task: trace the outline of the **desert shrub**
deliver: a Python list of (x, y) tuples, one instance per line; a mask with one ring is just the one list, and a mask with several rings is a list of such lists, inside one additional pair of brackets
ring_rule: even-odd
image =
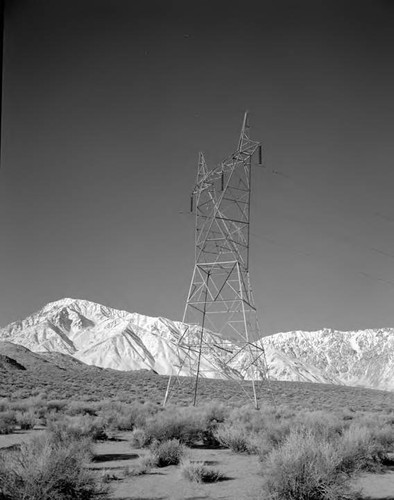
[(151, 463), (158, 467), (165, 467), (171, 465), (178, 465), (185, 454), (186, 448), (176, 439), (171, 439), (171, 440), (160, 442), (154, 442), (150, 447), (150, 454), (152, 458)]
[(40, 396), (35, 396), (33, 397), (29, 397), (22, 400), (13, 400), (10, 404), (10, 409), (21, 412), (26, 412), (36, 410), (42, 406), (46, 407), (46, 401)]
[(381, 427), (373, 430), (373, 439), (383, 447), (386, 452), (394, 451), (394, 425), (385, 424)]
[(31, 394), (30, 395), (30, 390), (25, 388), (26, 387), (21, 386), (14, 390), (10, 397), (11, 400), (21, 400), (29, 398)]
[(230, 412), (229, 407), (218, 401), (213, 401), (209, 403), (200, 407), (201, 410), (204, 415), (205, 419), (209, 422), (214, 421), (218, 423), (224, 422), (228, 417)]
[(253, 445), (253, 435), (247, 432), (244, 428), (239, 425), (228, 423), (224, 423), (217, 428), (215, 432), (215, 437), (221, 445), (232, 450), (233, 452), (238, 453), (252, 453), (254, 448)]
[(8, 399), (9, 398), (0, 398), (0, 412), (4, 412), (9, 410), (10, 408), (10, 403)]
[(144, 430), (139, 428), (135, 428), (132, 432), (132, 433), (130, 437), (130, 444), (132, 447), (141, 448), (147, 445), (148, 441), (148, 440), (147, 436)]
[(237, 408), (234, 408), (231, 412), (228, 419), (226, 421), (239, 427), (244, 429), (247, 432), (257, 433), (265, 429), (268, 421), (276, 421), (277, 419), (273, 410), (269, 406), (260, 411), (255, 409), (249, 405), (248, 405)]
[(21, 412), (17, 412), (16, 415), (16, 420), (18, 425), (20, 426), (21, 430), (28, 430), (33, 429), (36, 424), (36, 417), (34, 411), (30, 410), (30, 411)]
[(267, 422), (265, 429), (259, 433), (259, 442), (258, 444), (260, 456), (264, 449), (266, 453), (270, 452), (273, 448), (281, 445), (285, 440), (290, 433), (293, 426), (292, 422), (288, 420), (281, 420), (279, 421), (271, 421)]
[(344, 424), (339, 417), (332, 413), (321, 411), (302, 411), (295, 417), (295, 425), (299, 427), (307, 429), (318, 438), (325, 439), (335, 439), (343, 433)]
[(347, 475), (340, 471), (341, 456), (334, 444), (319, 438), (313, 432), (303, 431), (296, 429), (289, 434), (282, 445), (272, 450), (263, 461), (263, 472), (264, 476), (263, 491), (263, 497), (272, 500), (338, 500), (351, 497)]
[[(292, 426), (294, 425), (291, 419), (294, 415), (284, 408), (276, 409), (270, 406), (266, 406), (260, 410), (256, 410), (250, 406), (243, 406), (232, 411), (224, 429), (231, 431), (221, 434), (221, 443), (237, 452), (245, 451), (249, 453), (254, 453), (258, 452), (261, 456), (270, 452), (276, 446), (282, 443), (290, 432)], [(228, 441), (226, 445), (225, 439)]]
[(337, 445), (341, 458), (340, 469), (349, 474), (361, 470), (374, 470), (379, 469), (382, 462), (386, 457), (386, 449), (383, 443), (376, 438), (370, 428), (357, 424), (352, 424), (343, 434)]
[(119, 402), (114, 404), (105, 402), (107, 403), (100, 406), (99, 414), (107, 423), (109, 427), (114, 430), (122, 430), (120, 431), (132, 430), (136, 427), (141, 427), (145, 425), (147, 419), (157, 413), (160, 409), (158, 406), (148, 402), (143, 404), (139, 403), (135, 403), (131, 405), (127, 405)]
[(81, 441), (60, 442), (53, 439), (52, 435), (46, 434), (27, 443), (22, 443), (19, 450), (8, 452), (0, 455), (0, 499), (5, 500), (67, 500), (78, 499), (83, 500), (108, 498), (108, 489), (96, 479), (92, 472), (84, 467), (88, 459), (88, 452), (89, 442)]
[(16, 415), (14, 411), (2, 411), (4, 412), (0, 412), (0, 435), (3, 434), (8, 434), (13, 432), (17, 423), (16, 419)]
[(267, 454), (275, 447), (281, 444), (290, 433), (291, 425), (289, 421), (281, 421), (274, 418), (265, 421), (259, 417), (260, 420), (228, 422), (219, 425), (214, 433), (215, 437), (221, 445), (230, 449), (236, 453), (240, 453), (259, 454), (261, 458)]
[(100, 418), (87, 415), (81, 416), (73, 416), (75, 417), (65, 416), (60, 419), (55, 419), (48, 421), (47, 427), (49, 432), (62, 441), (66, 441), (70, 439), (76, 440), (88, 437), (96, 441), (99, 440), (104, 440), (108, 438), (106, 431), (105, 424)]
[(66, 414), (71, 416), (84, 415), (97, 416), (97, 409), (95, 404), (93, 403), (88, 402), (84, 401), (72, 401), (68, 406), (65, 412)]
[(67, 406), (68, 404), (68, 400), (63, 400), (56, 399), (52, 400), (49, 400), (47, 403), (47, 407), (50, 412), (52, 411), (59, 412), (63, 411)]
[(199, 408), (196, 417), (199, 422), (200, 432), (199, 436), (202, 442), (207, 446), (219, 446), (220, 444), (215, 435), (216, 430), (220, 424), (225, 422), (229, 415), (229, 408), (221, 403), (216, 402), (212, 402)]
[(183, 408), (177, 410), (171, 409), (151, 417), (147, 419), (143, 428), (147, 437), (147, 443), (167, 441), (175, 438), (184, 444), (190, 445), (201, 440), (206, 427), (206, 421), (196, 412), (189, 408)]
[(205, 465), (203, 461), (197, 462), (193, 462), (189, 460), (182, 461), (180, 470), (182, 476), (189, 481), (199, 483), (203, 482), (207, 483), (216, 482), (223, 479), (224, 477), (223, 473), (216, 469)]

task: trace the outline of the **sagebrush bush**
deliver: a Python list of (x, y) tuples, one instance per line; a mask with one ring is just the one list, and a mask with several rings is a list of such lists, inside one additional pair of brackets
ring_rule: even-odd
[(385, 424), (381, 427), (375, 428), (372, 433), (373, 439), (383, 447), (386, 452), (394, 451), (394, 422), (391, 424)]
[(84, 415), (97, 416), (97, 408), (95, 403), (88, 402), (84, 401), (73, 401), (69, 403), (65, 412), (68, 415), (73, 416)]
[(233, 410), (224, 425), (218, 427), (219, 432), (215, 435), (222, 445), (228, 447), (236, 452), (259, 453), (260, 456), (268, 453), (276, 446), (283, 442), (286, 437), (290, 432), (292, 424), (290, 417), (294, 415), (283, 409), (277, 409), (267, 406), (260, 410), (256, 410), (249, 406), (244, 406)]
[(133, 447), (137, 448), (141, 448), (147, 445), (148, 443), (148, 439), (146, 433), (143, 429), (135, 428), (132, 432), (130, 438), (130, 445)]
[(219, 426), (215, 431), (214, 435), (218, 442), (223, 446), (230, 449), (236, 453), (252, 453), (257, 452), (254, 442), (255, 442), (256, 434), (248, 433), (245, 428), (240, 426), (240, 425), (224, 423)]
[(87, 415), (73, 416), (75, 417), (66, 416), (48, 421), (47, 430), (51, 433), (59, 440), (66, 441), (70, 439), (76, 440), (88, 437), (96, 441), (99, 440), (104, 440), (108, 438), (106, 431), (105, 424), (100, 418)]
[(148, 402), (143, 404), (137, 402), (130, 405), (119, 403), (112, 404), (106, 402), (101, 405), (98, 413), (107, 423), (108, 427), (113, 430), (119, 430), (121, 431), (132, 430), (137, 427), (143, 427), (147, 419), (157, 413), (161, 408)]
[(8, 398), (0, 398), (0, 412), (4, 412), (9, 410), (10, 408), (10, 403)]
[(192, 411), (188, 408), (177, 409), (179, 410), (170, 409), (147, 419), (143, 428), (146, 434), (148, 443), (155, 441), (161, 442), (176, 439), (185, 444), (190, 445), (202, 439), (203, 432), (206, 430), (206, 423), (197, 413)]
[(171, 440), (160, 442), (154, 442), (150, 447), (150, 455), (152, 458), (150, 463), (158, 467), (165, 467), (171, 465), (178, 465), (184, 456), (187, 448), (176, 439), (171, 439)]
[(352, 497), (348, 476), (340, 470), (341, 456), (336, 446), (310, 432), (298, 429), (291, 432), (280, 446), (272, 450), (265, 458), (262, 463), (264, 476), (263, 491), (263, 497), (273, 500), (338, 500)]
[(330, 440), (338, 438), (342, 433), (344, 429), (344, 422), (337, 416), (335, 414), (324, 411), (300, 411), (296, 417), (293, 425), (301, 428), (306, 428), (318, 438)]
[(207, 483), (216, 482), (223, 479), (224, 477), (223, 473), (216, 469), (205, 465), (203, 461), (197, 461), (183, 460), (181, 464), (180, 471), (182, 476), (189, 481), (199, 483), (203, 482)]
[(57, 441), (52, 435), (46, 434), (37, 438), (32, 439), (29, 443), (22, 443), (19, 450), (9, 452), (0, 455), (0, 499), (5, 500), (83, 500), (108, 498), (108, 490), (85, 466), (89, 456), (90, 442), (89, 440), (63, 442)]
[(18, 425), (20, 426), (21, 430), (29, 430), (33, 429), (36, 424), (37, 419), (35, 414), (34, 411), (30, 410), (30, 411), (21, 412), (17, 412), (16, 415), (16, 420)]
[(13, 400), (10, 404), (10, 409), (21, 412), (26, 412), (37, 409), (38, 408), (46, 404), (45, 403), (45, 402), (41, 396), (37, 396), (33, 397), (29, 397), (22, 400)]
[(341, 458), (340, 469), (349, 474), (353, 473), (360, 470), (376, 470), (380, 468), (382, 461), (387, 457), (387, 448), (376, 437), (371, 429), (365, 426), (354, 423), (344, 432), (340, 440), (338, 440), (337, 445)]
[(230, 423), (240, 428), (243, 428), (247, 432), (257, 433), (265, 429), (268, 421), (276, 421), (275, 411), (270, 407), (266, 407), (261, 410), (257, 410), (249, 405), (246, 405), (232, 410), (226, 422)]
[(13, 411), (2, 411), (4, 412), (0, 412), (0, 435), (3, 434), (9, 434), (13, 432), (14, 432), (17, 423), (16, 418), (16, 413)]
[(69, 401), (67, 400), (61, 400), (55, 399), (57, 400), (49, 400), (47, 403), (47, 405), (48, 411), (52, 412), (50, 411), (60, 412), (66, 409), (69, 403)]

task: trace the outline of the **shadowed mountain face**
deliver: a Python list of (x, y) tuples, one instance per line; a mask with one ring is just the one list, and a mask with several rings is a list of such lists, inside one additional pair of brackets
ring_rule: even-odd
[[(11, 371), (26, 370), (26, 368), (22, 365), (18, 363), (15, 359), (11, 358), (10, 357), (3, 354), (0, 354), (0, 371)], [(0, 351), (2, 350), (0, 346)]]
[[(0, 330), (0, 340), (18, 344), (43, 355), (40, 359), (53, 362), (60, 370), (64, 362), (68, 367), (71, 361), (77, 365), (78, 360), (86, 364), (126, 371), (144, 369), (152, 370), (160, 374), (178, 373), (182, 355), (178, 345), (179, 338), (186, 333), (188, 340), (198, 337), (198, 328), (163, 318), (155, 318), (113, 309), (92, 302), (67, 298), (48, 304), (41, 310), (22, 321), (15, 322)], [(342, 332), (330, 330), (280, 333), (259, 341), (265, 349), (270, 377), (275, 380), (303, 381), (360, 386), (394, 391), (394, 328), (352, 332)], [(226, 378), (230, 375), (242, 378), (250, 378), (250, 371), (245, 365), (245, 359), (240, 355), (229, 368), (223, 366), (223, 361), (232, 354), (233, 344), (214, 333), (205, 331), (205, 343), (211, 347), (203, 356), (201, 370), (202, 377)], [(190, 375), (186, 363), (181, 370), (181, 375)], [(190, 355), (198, 356), (194, 350)]]
[(23, 346), (7, 341), (0, 341), (0, 370), (7, 371), (31, 371), (45, 373), (51, 372), (57, 374), (61, 371), (70, 370), (82, 370), (89, 367), (85, 364), (68, 355), (57, 353), (36, 353)]

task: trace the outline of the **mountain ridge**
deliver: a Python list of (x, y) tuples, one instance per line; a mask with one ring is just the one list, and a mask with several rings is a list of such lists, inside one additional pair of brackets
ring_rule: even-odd
[[(147, 369), (166, 375), (177, 372), (180, 362), (177, 344), (182, 335), (186, 334), (193, 338), (198, 337), (198, 328), (162, 317), (157, 318), (115, 309), (87, 300), (65, 298), (46, 304), (43, 308), (24, 319), (12, 323), (0, 330), (0, 339), (21, 345), (35, 352), (56, 352), (69, 355), (87, 364), (120, 370), (132, 370)], [(371, 329), (346, 332), (325, 328), (314, 332), (295, 331), (278, 333), (255, 342), (265, 349), (270, 379), (304, 381), (367, 387), (394, 391), (394, 328)], [(203, 377), (226, 378), (230, 377), (250, 378), (251, 374), (241, 358), (230, 367), (225, 367), (226, 349), (230, 352), (234, 345), (230, 340), (225, 340), (213, 332), (205, 332), (206, 342), (212, 347), (202, 359), (201, 373)], [(183, 366), (180, 375), (189, 375), (187, 367)], [(224, 347), (223, 351), (217, 347), (219, 343)]]

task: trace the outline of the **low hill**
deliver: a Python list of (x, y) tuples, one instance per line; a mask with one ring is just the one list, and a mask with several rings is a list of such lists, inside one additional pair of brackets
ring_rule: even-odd
[[(144, 402), (148, 401), (158, 404), (162, 404), (168, 381), (168, 376), (162, 376), (147, 370), (119, 371), (80, 364), (75, 365), (73, 359), (66, 356), (61, 356), (62, 366), (58, 366), (48, 359), (46, 354), (33, 353), (23, 347), (6, 342), (0, 342), (0, 356), (6, 356), (13, 362), (26, 366), (20, 369), (4, 370), (0, 369), (0, 398), (22, 399), (41, 394), (48, 399), (66, 399), (90, 401), (120, 401), (130, 403), (135, 401)], [(390, 392), (320, 383), (274, 381), (257, 383), (260, 405), (284, 405), (297, 410), (304, 408), (312, 410), (346, 410), (351, 413), (357, 411), (390, 411), (394, 406), (394, 392)], [(246, 393), (252, 388), (250, 382), (244, 382), (242, 389), (236, 381), (212, 379), (201, 379), (198, 388), (198, 403), (217, 401), (237, 406), (251, 402)], [(191, 404), (194, 390), (194, 378), (183, 377), (180, 384), (174, 384), (169, 403), (184, 405)]]

